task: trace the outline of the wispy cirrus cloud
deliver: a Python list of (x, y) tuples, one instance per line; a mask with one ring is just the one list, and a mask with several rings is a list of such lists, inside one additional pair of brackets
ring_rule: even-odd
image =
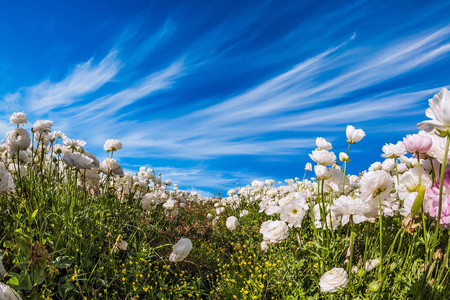
[(21, 89), (17, 93), (15, 101), (20, 101), (25, 104), (26, 110), (31, 113), (38, 112), (43, 115), (54, 109), (60, 109), (74, 104), (74, 102), (81, 100), (81, 97), (95, 91), (108, 82), (119, 72), (121, 65), (117, 57), (117, 51), (112, 51), (102, 60), (98, 64), (94, 64), (92, 59), (86, 62), (79, 64), (62, 80), (57, 82), (53, 82), (46, 80), (34, 86)]
[[(119, 156), (124, 166), (128, 161), (152, 159), (159, 166), (177, 165), (160, 169), (167, 177), (188, 187), (193, 186), (204, 188), (267, 175), (267, 156), (281, 166), (270, 165), (270, 170), (288, 168), (313, 147), (316, 135), (325, 136), (339, 145), (337, 134), (341, 134), (347, 124), (362, 125), (380, 138), (380, 128), (398, 127), (384, 134), (400, 134), (401, 128), (410, 128), (407, 123), (423, 114), (427, 99), (448, 83), (449, 78), (439, 65), (450, 67), (450, 28), (447, 15), (448, 3), (428, 4), (426, 9), (412, 3), (407, 7), (394, 3), (353, 2), (347, 5), (324, 3), (319, 6), (312, 2), (292, 2), (280, 7), (271, 0), (251, 4), (244, 2), (237, 4), (211, 2), (200, 7), (167, 4), (167, 8), (154, 7), (153, 17), (134, 18), (100, 51), (94, 48), (91, 53), (105, 53), (105, 49), (113, 49), (99, 62), (97, 54), (90, 60), (75, 64), (64, 78), (43, 80), (3, 95), (0, 109), (5, 113), (23, 109), (33, 118), (52, 118), (56, 129), (62, 129), (70, 136), (87, 140), (89, 150), (102, 155), (102, 143), (108, 138), (117, 138), (125, 144)], [(218, 170), (228, 159), (235, 162), (223, 173)], [(209, 163), (191, 165), (199, 161)]]

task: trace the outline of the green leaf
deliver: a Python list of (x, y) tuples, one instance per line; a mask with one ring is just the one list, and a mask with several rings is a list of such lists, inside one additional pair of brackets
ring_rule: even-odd
[(62, 269), (70, 266), (74, 261), (75, 260), (74, 257), (70, 256), (60, 256), (56, 258), (54, 262), (53, 260), (53, 265), (57, 268), (58, 268)]
[(20, 281), (19, 276), (15, 277), (17, 276), (13, 277), (12, 277), (7, 281), (8, 285), (14, 286), (18, 286), (20, 283)]
[(39, 209), (37, 209), (32, 213), (31, 218), (31, 220), (34, 220), (37, 214)]

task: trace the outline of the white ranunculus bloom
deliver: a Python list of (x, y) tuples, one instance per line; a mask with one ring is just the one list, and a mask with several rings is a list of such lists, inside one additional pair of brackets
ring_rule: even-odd
[[(445, 151), (446, 145), (446, 138), (443, 138), (436, 135), (431, 135), (431, 136), (433, 143), (431, 149), (426, 153), (430, 156), (436, 158), (439, 162), (439, 163), (443, 164), (444, 160)], [(448, 155), (447, 160), (447, 164), (450, 163), (450, 155)]]
[[(366, 214), (373, 212), (374, 209), (370, 207), (370, 203), (363, 201), (359, 198), (354, 199), (350, 196), (343, 195), (338, 198), (334, 200), (333, 204), (331, 207), (331, 211), (337, 216), (342, 216), (341, 224), (344, 225), (348, 223), (350, 219), (350, 216), (354, 216), (352, 218), (354, 223), (357, 224), (364, 222), (368, 220), (368, 218), (373, 217), (372, 213), (366, 217)], [(376, 212), (377, 207), (375, 207)]]
[(301, 223), (307, 212), (309, 208), (305, 200), (300, 198), (292, 200), (281, 207), (281, 212), (280, 219), (288, 224), (289, 227), (293, 227), (297, 228), (301, 227)]
[(266, 241), (262, 241), (264, 242), (261, 242), (260, 247), (261, 251), (266, 252), (269, 248), (269, 247)]
[(164, 208), (167, 209), (173, 209), (177, 206), (178, 202), (175, 199), (171, 198), (167, 200), (163, 205)]
[(321, 137), (317, 137), (316, 139), (316, 143), (317, 149), (324, 150), (329, 150), (333, 149), (332, 145), (331, 143), (326, 141), (327, 140)]
[(236, 229), (239, 224), (239, 223), (238, 219), (234, 216), (231, 216), (227, 218), (226, 222), (226, 226), (230, 231), (231, 229), (231, 231)]
[(372, 163), (368, 170), (371, 171), (382, 170), (382, 166), (381, 162), (377, 162), (379, 161)]
[(312, 164), (308, 162), (305, 166), (305, 170), (308, 171), (312, 171)]
[(0, 299), (3, 300), (22, 300), (21, 296), (7, 285), (1, 282), (0, 283)]
[(94, 167), (94, 160), (91, 158), (83, 154), (76, 152), (72, 153), (69, 153), (64, 155), (62, 159), (65, 164), (71, 167), (75, 167), (77, 169), (89, 169), (93, 167)]
[(372, 259), (365, 262), (365, 271), (368, 272), (369, 272), (377, 266), (380, 262), (380, 260), (376, 258), (377, 259)]
[(81, 151), (86, 144), (87, 143), (83, 140), (71, 139), (64, 136), (63, 139), (63, 144), (67, 149)]
[(342, 268), (334, 268), (329, 271), (323, 274), (320, 280), (319, 284), (321, 292), (326, 293), (333, 292), (337, 292), (337, 290), (343, 288), (347, 285), (349, 281), (347, 272)]
[(15, 186), (11, 174), (7, 171), (3, 165), (0, 165), (0, 192), (10, 191), (14, 190)]
[(3, 255), (0, 255), (0, 276), (2, 276), (3, 277), (7, 272), (3, 264)]
[(189, 254), (193, 246), (191, 240), (187, 238), (181, 238), (173, 247), (173, 251), (170, 255), (169, 257), (169, 261), (173, 262), (177, 262), (181, 261), (186, 258)]
[(151, 211), (156, 207), (157, 203), (158, 203), (154, 193), (148, 193), (144, 195), (141, 201), (141, 205), (143, 210)]
[(393, 187), (393, 180), (391, 176), (386, 172), (381, 170), (376, 170), (378, 171), (373, 171), (365, 173), (362, 177), (360, 182), (361, 188), (361, 197), (364, 201), (368, 201), (374, 199), (378, 200), (378, 196), (380, 196), (382, 201), (388, 198), (391, 191)]
[(167, 186), (171, 186), (172, 184), (172, 182), (170, 180), (166, 180), (162, 183)]
[(260, 229), (260, 233), (263, 234), (263, 238), (268, 244), (275, 243), (279, 243), (285, 240), (288, 236), (288, 229), (289, 229), (285, 222), (281, 221), (276, 221), (268, 220), (270, 221), (263, 222)]
[(240, 212), (240, 216), (241, 218), (249, 214), (249, 211), (247, 210), (243, 210)]
[(339, 156), (339, 160), (342, 162), (347, 162), (349, 161), (349, 157), (347, 153), (344, 152), (340, 152)]
[(314, 169), (316, 176), (317, 180), (323, 180), (328, 178), (332, 175), (329, 169), (322, 165), (316, 165), (315, 164)]
[(351, 125), (348, 125), (346, 129), (347, 142), (353, 144), (360, 141), (365, 135), (365, 132), (361, 129), (355, 129), (355, 127)]
[(17, 128), (13, 130), (6, 133), (6, 137), (7, 139), (6, 143), (9, 149), (12, 153), (16, 153), (18, 151), (22, 150), (26, 150), (30, 145), (31, 140), (29, 134), (25, 129), (21, 128)]
[(32, 130), (34, 133), (39, 132), (44, 133), (48, 133), (50, 132), (53, 125), (53, 122), (49, 120), (37, 120), (33, 125)]
[(100, 162), (99, 170), (105, 174), (112, 175), (122, 175), (125, 173), (124, 172), (121, 166), (113, 159), (109, 158), (105, 158), (105, 159), (101, 164)]
[[(419, 187), (419, 176), (418, 167), (407, 170), (409, 171), (402, 174), (400, 178), (400, 182), (397, 189), (399, 198), (402, 200), (406, 199), (411, 193), (418, 191)], [(422, 167), (421, 170), (421, 184), (428, 188), (432, 186), (432, 181), (430, 177)]]
[(109, 152), (119, 150), (122, 148), (122, 143), (120, 141), (113, 139), (109, 139), (105, 142), (104, 146), (104, 150), (107, 152)]
[(321, 214), (322, 204), (317, 204), (313, 207), (314, 225), (317, 229), (323, 228), (322, 229), (324, 230), (328, 228), (328, 229), (337, 230), (341, 221), (341, 218), (335, 215), (333, 211), (330, 210), (330, 206), (327, 202), (325, 205), (325, 210), (326, 214), (325, 218), (326, 220), (326, 224), (327, 225), (323, 224)]
[(396, 143), (398, 144), (391, 144), (393, 143), (387, 144), (386, 144), (382, 147), (382, 151), (385, 153), (381, 155), (381, 156), (385, 158), (396, 158), (400, 157), (405, 154), (407, 152), (405, 147), (402, 141), (400, 141)]
[(25, 113), (23, 112), (14, 112), (10, 118), (10, 122), (11, 124), (15, 124), (20, 126), (26, 124), (28, 120), (28, 119)]
[(315, 162), (318, 164), (323, 165), (331, 165), (335, 163), (336, 161), (336, 157), (334, 153), (326, 150), (315, 150), (311, 153), (313, 154), (309, 154), (310, 158)]
[(385, 159), (381, 165), (382, 169), (387, 172), (391, 172), (395, 167), (395, 163), (393, 159)]
[(444, 131), (450, 130), (450, 92), (444, 87), (438, 94), (434, 95), (432, 99), (429, 99), (429, 105), (430, 107), (426, 109), (426, 116), (433, 120), (427, 120), (422, 122), (417, 125), (417, 127), (424, 130), (428, 132), (432, 131), (435, 128)]

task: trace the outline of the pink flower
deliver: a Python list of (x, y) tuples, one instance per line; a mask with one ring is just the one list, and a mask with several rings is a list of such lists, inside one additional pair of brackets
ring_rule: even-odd
[(421, 153), (421, 154), (425, 153), (429, 151), (432, 145), (432, 139), (428, 136), (426, 135), (414, 134), (412, 135), (408, 135), (403, 139), (403, 143), (407, 151), (412, 154), (417, 153)]
[[(450, 169), (445, 172), (444, 179), (442, 206), (441, 219), (440, 224), (446, 227), (450, 226)], [(430, 206), (429, 211), (430, 215), (438, 220), (439, 208), (439, 200), (440, 178), (431, 187), (426, 190), (425, 197)]]

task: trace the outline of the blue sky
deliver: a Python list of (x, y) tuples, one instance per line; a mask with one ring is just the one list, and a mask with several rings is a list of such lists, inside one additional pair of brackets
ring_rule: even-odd
[(349, 124), (366, 131), (367, 136), (351, 148), (348, 170), (354, 174), (367, 168), (373, 161), (380, 160), (381, 148), (386, 142), (395, 142), (416, 131), (416, 124), (424, 119), (428, 100), (450, 81), (450, 3), (446, 1), (329, 1), (78, 1), (71, 3), (64, 1), (9, 1), (0, 5), (0, 114), (0, 134), (10, 130), (9, 117), (13, 111), (25, 111), (32, 123), (38, 119), (54, 120), (54, 129), (64, 131), (68, 137), (87, 140), (86, 149), (104, 159), (102, 145), (109, 137), (123, 141), (124, 147), (115, 156), (126, 170), (136, 173), (141, 165), (149, 166), (184, 189), (195, 189), (207, 194), (235, 186), (236, 181), (245, 186), (255, 179), (271, 178), (278, 180), (303, 176), (309, 153), (315, 148), (315, 137), (321, 136), (333, 143), (335, 154), (346, 150), (345, 128)]

